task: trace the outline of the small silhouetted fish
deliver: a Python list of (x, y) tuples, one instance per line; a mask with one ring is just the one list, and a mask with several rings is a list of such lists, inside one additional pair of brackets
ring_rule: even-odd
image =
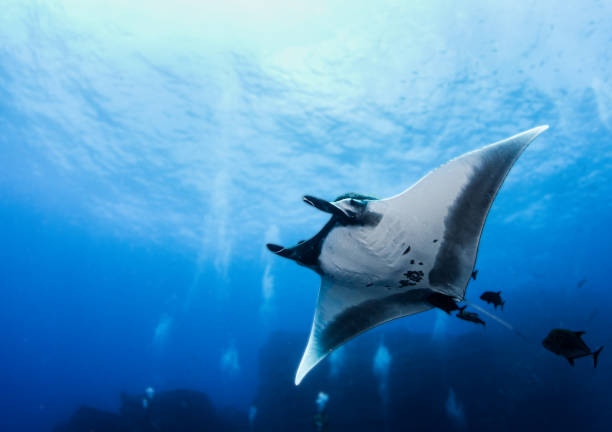
[(459, 318), (463, 320), (473, 322), (479, 324), (485, 325), (485, 322), (479, 317), (477, 313), (471, 312), (465, 312), (465, 310), (466, 306), (463, 306), (459, 308), (459, 312), (455, 315)]
[(586, 284), (587, 280), (588, 279), (584, 278), (578, 282), (577, 287), (577, 288), (581, 288)]
[(487, 304), (494, 304), (495, 309), (499, 306), (501, 306), (501, 310), (503, 311), (503, 307), (505, 303), (506, 302), (502, 300), (501, 295), (501, 291), (495, 292), (489, 291), (485, 291), (479, 298), (487, 302)]
[(586, 322), (589, 323), (598, 315), (598, 309), (594, 309), (587, 319)]
[(563, 329), (553, 329), (542, 342), (542, 345), (548, 350), (558, 355), (565, 357), (573, 367), (575, 359), (588, 356), (593, 356), (594, 363), (594, 367), (597, 367), (598, 357), (603, 348), (603, 346), (594, 352), (588, 347), (582, 339), (582, 335), (586, 333), (583, 331), (574, 331)]
[(453, 297), (442, 294), (437, 292), (431, 294), (427, 297), (427, 301), (434, 306), (444, 311), (449, 314), (454, 310), (459, 310), (459, 308), (455, 301)]
[(471, 278), (474, 280), (476, 280), (478, 272), (478, 270), (474, 270), (471, 274)]

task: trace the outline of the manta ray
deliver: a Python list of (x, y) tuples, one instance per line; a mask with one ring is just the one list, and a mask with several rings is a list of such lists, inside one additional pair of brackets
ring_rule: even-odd
[(330, 219), (314, 237), (289, 248), (267, 243), (268, 250), (313, 270), (321, 276), (321, 284), (309, 339), (295, 377), (295, 384), (299, 385), (308, 372), (333, 351), (357, 335), (391, 320), (423, 312), (436, 306), (427, 298), (445, 296), (456, 301), (464, 300), (467, 285), (473, 273), (483, 226), (492, 204), (508, 172), (524, 150), (547, 126), (540, 126), (460, 156), (430, 172), (404, 192), (386, 199), (379, 199), (355, 193), (344, 194), (332, 202), (310, 196), (303, 196), (304, 202), (331, 215)]

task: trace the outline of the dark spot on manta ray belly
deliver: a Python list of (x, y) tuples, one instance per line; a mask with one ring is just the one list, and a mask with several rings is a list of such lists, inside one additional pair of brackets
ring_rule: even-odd
[(411, 281), (418, 282), (423, 279), (424, 275), (423, 271), (408, 271), (403, 275), (407, 278), (411, 280)]
[(423, 271), (408, 271), (403, 275), (408, 279), (403, 279), (399, 281), (400, 287), (413, 286), (414, 286), (423, 279), (424, 275)]
[(402, 255), (406, 255), (411, 249), (411, 248), (409, 245), (405, 251), (404, 251)]
[(411, 259), (410, 264), (414, 264), (414, 262), (416, 261), (412, 260)]
[(425, 310), (432, 307), (425, 300), (426, 295), (432, 294), (430, 290), (420, 289), (416, 289), (402, 293), (393, 294), (381, 299), (369, 300), (348, 308), (334, 318), (319, 334), (320, 348), (325, 351), (329, 351), (354, 336), (387, 320), (398, 317), (403, 316), (400, 311), (404, 310), (412, 304), (417, 304), (418, 310)]
[(445, 231), (432, 270), (428, 273), (429, 281), (432, 286), (445, 286), (465, 282), (458, 280), (462, 263), (460, 259), (464, 249), (470, 247), (477, 247), (480, 237), (483, 225), (491, 205), (501, 184), (510, 168), (519, 155), (513, 146), (499, 148), (493, 153), (484, 153), (479, 166), (475, 167), (467, 183), (450, 207), (444, 221)]

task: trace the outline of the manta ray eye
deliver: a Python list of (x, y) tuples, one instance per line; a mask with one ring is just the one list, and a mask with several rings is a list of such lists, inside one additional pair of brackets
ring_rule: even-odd
[(365, 207), (367, 204), (367, 202), (363, 200), (360, 200), (351, 198), (350, 200), (350, 204), (355, 207)]

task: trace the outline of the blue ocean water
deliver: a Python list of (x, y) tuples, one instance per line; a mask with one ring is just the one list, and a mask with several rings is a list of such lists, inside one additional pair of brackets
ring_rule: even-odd
[[(50, 430), (84, 405), (115, 414), (123, 406), (120, 394), (141, 395), (149, 386), (159, 394), (181, 388), (205, 393), (219, 418), (235, 422), (234, 430), (315, 430), (319, 391), (329, 397), (324, 419), (329, 430), (391, 430), (540, 428), (607, 430), (612, 419), (612, 401), (607, 393), (612, 377), (611, 295), (609, 291), (612, 201), (612, 26), (612, 5), (606, 1), (470, 2), (227, 1), (223, 2), (16, 1), (4, 1), (0, 21), (0, 431)], [(316, 233), (328, 217), (300, 202), (304, 193), (331, 199), (349, 190), (384, 197), (395, 195), (450, 158), (541, 124), (551, 127), (526, 150), (508, 176), (487, 219), (477, 262), (478, 278), (467, 290), (474, 304), (484, 290), (502, 290), (507, 303), (500, 315), (527, 336), (527, 342), (491, 320), (485, 330), (435, 310), (392, 322), (354, 339), (295, 388), (292, 380), (310, 328), (319, 284), (318, 275), (266, 251), (266, 242), (291, 245)], [(573, 368), (538, 343), (555, 326), (586, 331), (585, 339), (592, 349), (605, 345), (596, 370), (589, 359), (578, 360)]]

